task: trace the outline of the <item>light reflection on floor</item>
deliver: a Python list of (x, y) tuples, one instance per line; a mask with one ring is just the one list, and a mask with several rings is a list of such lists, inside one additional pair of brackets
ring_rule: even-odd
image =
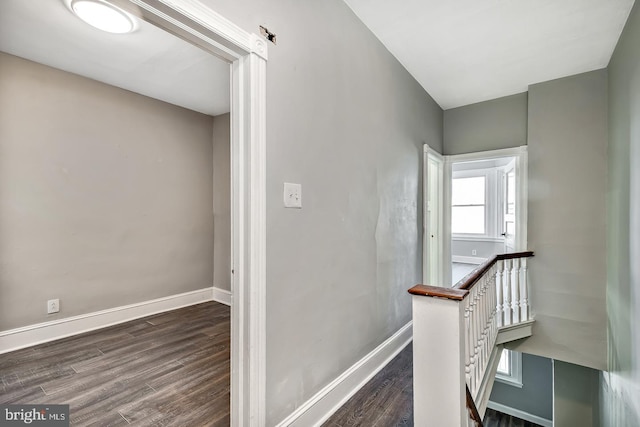
[(452, 283), (455, 284), (461, 279), (474, 270), (479, 265), (475, 264), (460, 263), (454, 262), (452, 265)]

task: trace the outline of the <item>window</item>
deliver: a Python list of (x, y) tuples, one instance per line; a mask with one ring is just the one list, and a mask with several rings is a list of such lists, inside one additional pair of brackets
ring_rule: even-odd
[(522, 363), (522, 354), (511, 350), (503, 349), (498, 366), (496, 376), (496, 380), (502, 382), (519, 387), (522, 387), (522, 371), (521, 367)]
[(486, 234), (486, 217), (485, 213), (486, 193), (486, 176), (474, 176), (476, 177), (456, 178), (452, 179), (452, 233), (457, 234)]

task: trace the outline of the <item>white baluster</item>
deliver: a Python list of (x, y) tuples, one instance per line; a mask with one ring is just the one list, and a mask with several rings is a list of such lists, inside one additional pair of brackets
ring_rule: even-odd
[(521, 306), (522, 320), (526, 321), (530, 320), (528, 290), (527, 265), (527, 258), (522, 258), (521, 261), (520, 275), (521, 277), (520, 284), (521, 282), (520, 290), (521, 288)]
[(496, 294), (496, 276), (495, 272), (497, 267), (494, 265), (491, 272), (490, 277), (490, 295), (488, 299), (491, 303), (490, 326), (490, 342), (492, 343), (490, 347), (490, 351), (494, 350), (493, 349), (493, 344), (495, 340), (497, 332), (497, 302), (498, 300)]
[[(498, 304), (502, 301), (501, 300), (502, 295), (500, 286), (498, 280), (499, 271), (496, 266), (496, 270), (495, 278), (493, 286), (494, 286), (494, 297), (496, 302), (496, 306), (494, 312), (494, 324), (493, 322), (494, 329), (494, 335), (497, 335), (497, 331), (502, 321), (502, 315), (498, 308)], [(498, 296), (498, 291), (500, 293)]]
[(496, 282), (495, 287), (497, 295), (496, 300), (496, 309), (497, 327), (501, 327), (503, 324), (503, 317), (502, 313), (503, 301), (503, 287), (502, 283), (504, 264), (503, 260), (499, 260), (496, 264), (497, 268), (495, 275)]
[(479, 341), (480, 364), (478, 374), (480, 381), (483, 379), (483, 371), (485, 363), (485, 346), (486, 342), (485, 325), (486, 325), (485, 318), (485, 283), (486, 281), (484, 275), (481, 279), (478, 284), (479, 285), (478, 296), (479, 302), (481, 309), (479, 321), (480, 340)]
[(475, 377), (476, 361), (475, 348), (476, 344), (475, 329), (475, 305), (473, 296), (473, 292), (470, 292), (466, 298), (469, 302), (469, 307), (470, 327), (468, 332), (469, 336), (469, 357), (470, 375), (470, 379), (468, 385), (471, 391), (475, 386)]
[(482, 288), (481, 281), (474, 287), (475, 291), (477, 310), (476, 322), (477, 334), (477, 343), (476, 352), (477, 356), (476, 371), (476, 387), (473, 392), (474, 397), (482, 381), (481, 372), (484, 363), (482, 355), (482, 350), (483, 338), (482, 334), (483, 330), (483, 325), (482, 318), (483, 314), (481, 296), (481, 292)]
[(486, 363), (488, 360), (492, 349), (490, 348), (491, 340), (491, 320), (494, 303), (494, 300), (490, 297), (492, 296), (491, 285), (492, 278), (491, 277), (491, 268), (485, 276), (485, 293), (484, 297), (485, 307), (485, 317), (484, 321), (485, 327), (485, 340), (484, 344), (485, 360), (485, 368), (483, 371), (486, 371)]
[(480, 378), (483, 378), (487, 355), (487, 341), (488, 343), (487, 324), (487, 286), (486, 273), (482, 279), (482, 286), (480, 294), (481, 299), (482, 311), (481, 325), (482, 329), (481, 346), (481, 357), (482, 361), (480, 373)]
[(473, 387), (471, 390), (474, 396), (477, 388), (481, 379), (478, 376), (478, 372), (480, 368), (480, 350), (479, 352), (480, 333), (479, 326), (480, 310), (478, 298), (478, 288), (473, 286), (472, 290), (474, 311), (473, 312), (474, 348), (474, 370), (473, 374), (474, 380)]
[(512, 301), (511, 305), (512, 313), (512, 323), (515, 324), (521, 322), (520, 311), (520, 276), (520, 258), (516, 258), (512, 260)]
[(464, 340), (465, 346), (464, 344), (465, 357), (464, 355), (465, 371), (465, 375), (466, 385), (470, 384), (471, 378), (471, 357), (470, 353), (471, 349), (471, 322), (469, 300), (470, 299), (466, 298), (464, 300), (465, 309), (464, 307), (464, 319), (465, 323), (464, 332), (465, 335)]
[(512, 324), (511, 319), (511, 315), (512, 313), (510, 308), (511, 306), (511, 268), (512, 262), (508, 259), (504, 261), (503, 280), (503, 312), (504, 316), (503, 325), (507, 326)]

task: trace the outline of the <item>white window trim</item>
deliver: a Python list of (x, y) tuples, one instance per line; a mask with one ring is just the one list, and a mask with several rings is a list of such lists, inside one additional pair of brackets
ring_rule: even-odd
[(464, 241), (477, 242), (481, 242), (504, 243), (504, 236), (493, 237), (489, 237), (472, 235), (463, 235), (457, 234), (451, 239), (454, 241)]
[(523, 386), (522, 377), (522, 353), (510, 350), (503, 349), (504, 352), (508, 352), (510, 354), (509, 358), (511, 375), (503, 374), (505, 373), (496, 372), (496, 381), (520, 388), (524, 387)]

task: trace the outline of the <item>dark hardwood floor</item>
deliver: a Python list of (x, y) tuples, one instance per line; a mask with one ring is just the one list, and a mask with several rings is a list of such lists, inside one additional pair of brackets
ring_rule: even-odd
[[(177, 426), (184, 427), (229, 426), (230, 419), (230, 308), (221, 304), (209, 302), (136, 320), (93, 332), (5, 354), (0, 355), (0, 404), (16, 403), (33, 404), (70, 404), (71, 426)], [(329, 419), (323, 425), (327, 427), (359, 426), (368, 427), (413, 426), (412, 346), (409, 345)], [(538, 427), (531, 423), (489, 410), (485, 416), (485, 427)]]
[(542, 427), (537, 424), (514, 417), (510, 415), (504, 414), (491, 409), (487, 409), (483, 422), (484, 427)]
[(413, 426), (413, 394), (412, 371), (412, 347), (410, 344), (360, 390), (341, 408), (323, 424), (323, 427), (361, 426), (368, 427)]
[[(412, 346), (409, 345), (359, 391), (341, 408), (323, 424), (323, 427), (354, 427), (358, 426), (369, 427), (413, 426), (413, 397)], [(525, 421), (488, 409), (483, 422), (485, 427), (541, 427), (535, 424)]]
[(213, 301), (136, 320), (97, 331), (0, 355), (0, 404), (16, 403), (33, 404), (70, 404), (71, 425), (86, 426), (228, 426), (230, 421), (230, 308)]

